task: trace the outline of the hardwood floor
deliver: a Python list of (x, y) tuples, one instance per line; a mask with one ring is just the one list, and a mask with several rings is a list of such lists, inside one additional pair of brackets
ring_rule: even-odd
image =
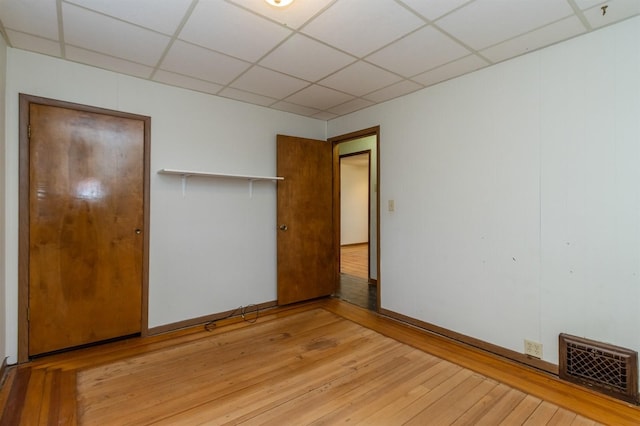
[(130, 340), (48, 357), (10, 369), (6, 383), (0, 391), (1, 425), (78, 424), (120, 425), (159, 424), (269, 424), (286, 425), (351, 423), (373, 425), (518, 424), (551, 425), (640, 424), (640, 412), (638, 408), (559, 380), (549, 375), (499, 359), (482, 351), (464, 346), (335, 299), (324, 300), (268, 311), (251, 324), (238, 318), (220, 321), (211, 331), (196, 327), (163, 335)]
[(349, 275), (369, 280), (368, 263), (368, 246), (367, 242), (362, 244), (356, 244), (341, 246), (340, 251), (340, 272)]

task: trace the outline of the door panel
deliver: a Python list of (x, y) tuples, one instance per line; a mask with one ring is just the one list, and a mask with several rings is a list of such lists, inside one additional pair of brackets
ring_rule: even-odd
[(143, 272), (144, 188), (144, 157), (145, 121), (54, 106), (31, 103), (29, 107), (30, 138), (29, 143), (29, 297), (28, 352), (30, 356), (141, 332)]
[(325, 141), (278, 135), (277, 140), (277, 175), (285, 178), (278, 182), (277, 199), (278, 236), (277, 241), (278, 303), (282, 305), (329, 295), (335, 291), (336, 279), (336, 258), (334, 240), (332, 193), (333, 187), (332, 183), (333, 177), (332, 165), (333, 157), (332, 144)]

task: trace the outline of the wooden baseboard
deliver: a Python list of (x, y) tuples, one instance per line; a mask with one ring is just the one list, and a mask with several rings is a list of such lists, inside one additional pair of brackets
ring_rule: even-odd
[[(236, 309), (200, 317), (168, 324), (151, 328), (147, 331), (149, 336), (165, 333), (199, 325), (231, 317), (241, 316), (243, 311), (242, 311), (241, 307)], [(271, 301), (253, 305), (245, 306), (247, 314), (255, 312), (256, 310), (261, 311), (267, 309), (273, 308), (277, 306), (277, 301)]]
[(558, 377), (558, 366), (552, 363), (528, 356), (524, 354), (468, 336), (401, 314), (380, 307), (380, 314), (384, 315), (439, 335), (460, 343), (485, 351), (497, 356), (529, 366), (553, 375)]

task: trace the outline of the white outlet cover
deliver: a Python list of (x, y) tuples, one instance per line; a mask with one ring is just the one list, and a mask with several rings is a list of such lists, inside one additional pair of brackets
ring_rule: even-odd
[(540, 359), (542, 359), (543, 354), (542, 349), (543, 347), (541, 343), (526, 339), (524, 341), (524, 353), (527, 355)]

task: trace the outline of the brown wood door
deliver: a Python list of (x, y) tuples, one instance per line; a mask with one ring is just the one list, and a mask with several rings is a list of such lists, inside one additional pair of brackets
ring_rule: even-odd
[(278, 182), (277, 195), (277, 218), (278, 222), (277, 259), (278, 303), (282, 305), (329, 295), (335, 291), (336, 281), (337, 260), (335, 255), (332, 199), (333, 159), (332, 143), (325, 141), (278, 135), (277, 140), (277, 175), (285, 178)]
[(29, 145), (28, 304), (28, 352), (30, 356), (128, 335), (141, 333), (143, 269), (145, 121), (55, 106), (30, 103), (28, 112), (30, 131)]

